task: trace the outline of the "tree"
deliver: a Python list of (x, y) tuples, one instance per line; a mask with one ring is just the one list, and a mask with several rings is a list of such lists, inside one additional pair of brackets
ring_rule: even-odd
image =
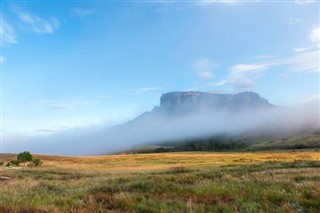
[(31, 166), (40, 166), (43, 162), (39, 159), (33, 159), (33, 158), (32, 154), (28, 151), (26, 151), (19, 153), (17, 156), (17, 160), (14, 161), (14, 160), (11, 161), (6, 164), (7, 167), (15, 166), (19, 166), (21, 162), (22, 164), (23, 162), (23, 166), (27, 166), (28, 164), (29, 168)]
[(17, 155), (17, 159), (18, 161), (23, 163), (30, 162), (34, 159), (33, 158), (30, 152), (29, 151), (25, 151), (23, 152), (22, 152)]

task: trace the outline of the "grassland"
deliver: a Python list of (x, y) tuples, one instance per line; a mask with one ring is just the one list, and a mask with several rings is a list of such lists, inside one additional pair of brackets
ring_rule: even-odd
[(263, 142), (255, 143), (245, 148), (248, 150), (256, 150), (254, 151), (263, 150), (277, 150), (304, 149), (320, 149), (320, 137), (319, 132), (312, 134), (308, 134), (284, 138), (276, 140), (271, 140)]
[[(42, 167), (7, 168), (1, 167), (0, 176), (10, 177), (10, 179), (1, 181), (0, 196), (0, 212), (128, 212), (320, 212), (320, 152), (314, 151), (292, 151), (288, 152), (225, 153), (210, 153), (202, 152), (120, 155), (89, 157), (68, 157), (39, 155), (34, 157), (44, 160)], [(14, 159), (15, 155), (1, 155), (1, 161), (8, 161)]]
[(313, 149), (320, 149), (320, 130), (313, 130), (315, 131), (302, 132), (290, 136), (280, 135), (270, 135), (260, 134), (244, 135), (233, 137), (223, 134), (210, 137), (196, 138), (192, 138), (168, 142), (162, 144), (154, 145), (139, 146), (127, 151), (127, 153), (154, 153), (177, 152), (203, 151), (228, 152), (266, 151), (279, 150), (287, 150), (289, 151), (294, 149), (298, 150)]

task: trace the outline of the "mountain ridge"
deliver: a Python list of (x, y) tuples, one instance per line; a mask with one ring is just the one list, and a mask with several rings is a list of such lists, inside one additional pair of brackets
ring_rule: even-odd
[(163, 93), (160, 98), (160, 105), (154, 107), (151, 111), (147, 111), (141, 114), (133, 120), (126, 122), (129, 123), (152, 115), (159, 116), (183, 116), (194, 113), (198, 113), (220, 111), (229, 111), (252, 110), (271, 109), (277, 107), (270, 103), (267, 99), (263, 98), (257, 93), (250, 91), (243, 92), (234, 94), (221, 94), (205, 92), (195, 91), (172, 91), (174, 92)]
[(239, 109), (257, 107), (269, 107), (273, 106), (267, 99), (261, 98), (259, 94), (251, 91), (243, 92), (235, 94), (220, 94), (204, 92), (196, 91), (188, 91), (184, 92), (171, 92), (163, 94), (160, 98), (160, 108), (164, 108), (167, 110), (172, 110), (174, 111), (181, 107), (186, 107), (186, 105), (190, 105), (190, 107), (197, 107), (207, 105), (208, 108), (212, 108), (219, 109), (223, 108), (235, 110)]

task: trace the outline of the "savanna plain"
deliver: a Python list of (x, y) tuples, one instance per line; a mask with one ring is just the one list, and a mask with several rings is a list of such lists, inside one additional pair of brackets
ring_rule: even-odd
[[(173, 153), (125, 154), (89, 157), (72, 157), (41, 155), (33, 155), (38, 158), (43, 161), (42, 167), (0, 167), (1, 184), (0, 193), (0, 212), (29, 212), (33, 213), (52, 212), (174, 212), (320, 212), (320, 152), (316, 150), (292, 150), (288, 151), (246, 152), (241, 153), (229, 152), (193, 152)], [(1, 160), (5, 162), (16, 159), (16, 155), (10, 154), (1, 154)]]

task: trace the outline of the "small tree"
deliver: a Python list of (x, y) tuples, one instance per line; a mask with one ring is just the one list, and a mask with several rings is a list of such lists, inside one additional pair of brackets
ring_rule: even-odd
[(33, 158), (30, 152), (29, 151), (25, 151), (20, 153), (17, 155), (17, 161), (25, 164), (25, 166), (27, 162), (32, 162)]
[(17, 160), (21, 162), (32, 161), (33, 159), (33, 158), (30, 152), (29, 151), (25, 151), (20, 153), (17, 155)]

